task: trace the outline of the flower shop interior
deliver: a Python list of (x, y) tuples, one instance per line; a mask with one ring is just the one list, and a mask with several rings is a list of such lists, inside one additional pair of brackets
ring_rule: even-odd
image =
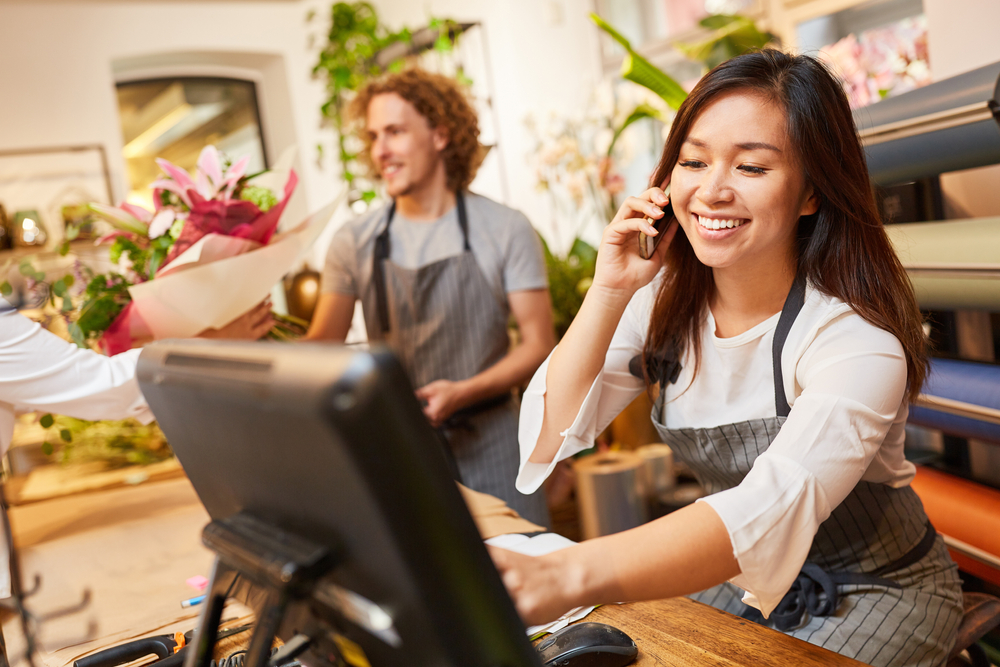
[[(905, 454), (918, 468), (912, 484), (961, 573), (966, 607), (954, 664), (1000, 664), (1000, 196), (1000, 41), (1000, 2), (989, 0), (373, 0), (0, 0), (0, 80), (6, 95), (0, 111), (0, 290), (14, 308), (60, 337), (103, 354), (158, 338), (189, 338), (206, 327), (218, 328), (269, 297), (277, 339), (302, 337), (316, 309), (327, 250), (339, 229), (389, 201), (361, 158), (365, 147), (344, 115), (357, 90), (381, 74), (416, 65), (458, 81), (478, 115), (482, 161), (468, 190), (523, 213), (543, 242), (556, 341), (565, 333), (589, 287), (603, 231), (625, 199), (647, 188), (680, 100), (712, 66), (765, 44), (818, 57), (841, 77), (866, 147), (883, 220), (914, 286), (933, 358), (930, 379), (910, 411)], [(45, 410), (23, 411), (12, 393), (13, 438), (2, 436), (4, 514), (11, 572), (0, 608), (8, 664), (95, 667), (175, 659), (173, 651), (191, 645), (188, 667), (212, 657), (241, 654), (255, 664), (398, 665), (399, 634), (430, 657), (414, 664), (473, 664), (402, 618), (439, 613), (455, 595), (456, 608), (469, 609), (456, 584), (434, 601), (394, 587), (373, 603), (342, 582), (319, 589), (334, 597), (319, 604), (260, 564), (289, 555), (276, 546), (250, 548), (250, 533), (202, 532), (228, 502), (205, 490), (236, 488), (239, 472), (190, 452), (190, 463), (155, 421), (84, 419)], [(705, 490), (662, 442), (650, 419), (651, 399), (644, 393), (594, 439), (592, 450), (558, 466), (544, 488), (551, 533), (575, 543), (635, 527), (700, 499)], [(638, 664), (858, 664), (771, 630), (680, 606), (649, 606), (639, 614), (611, 605), (529, 630), (531, 640), (585, 616), (623, 628), (639, 643)], [(213, 251), (228, 261), (270, 251), (273, 272), (245, 264), (214, 299), (230, 306), (210, 321), (181, 311), (214, 308), (191, 280), (174, 291), (178, 308), (143, 311), (134, 285), (111, 278), (125, 265), (148, 276), (146, 299), (167, 274), (182, 277), (212, 266)], [(193, 239), (181, 250), (184, 217), (163, 216), (168, 200), (191, 208), (236, 192), (257, 235), (224, 237), (217, 248)], [(348, 526), (460, 553), (463, 543), (432, 542), (436, 516), (411, 524), (382, 515), (365, 480)], [(489, 495), (463, 495), (484, 538), (525, 531), (517, 514)], [(398, 584), (436, 573), (397, 544), (395, 555), (362, 574)], [(303, 651), (267, 657), (271, 639), (290, 648), (309, 633), (280, 619), (317, 616), (317, 603), (352, 631), (315, 624)], [(521, 626), (511, 639), (499, 628), (489, 642), (514, 656), (508, 664), (536, 664)], [(257, 607), (251, 593), (222, 607), (241, 575), (272, 596)], [(278, 614), (270, 639), (241, 630), (260, 609)], [(454, 617), (455, 646), (468, 646), (486, 620)], [(367, 335), (360, 298), (346, 340), (351, 350), (363, 350)], [(108, 657), (103, 650), (163, 636), (167, 647)], [(148, 320), (149, 330), (115, 339), (131, 306)], [(484, 549), (464, 564), (443, 559), (433, 567), (492, 569)], [(944, 132), (976, 124), (989, 138), (940, 139)], [(182, 272), (168, 265), (191, 246), (203, 254)], [(388, 376), (379, 378), (387, 400), (400, 395)], [(520, 623), (504, 598), (504, 624)], [(300, 464), (310, 461), (310, 443), (301, 443)], [(487, 571), (486, 596), (501, 581)], [(225, 441), (227, 426), (215, 424), (209, 431)], [(280, 497), (278, 485), (254, 498)]]

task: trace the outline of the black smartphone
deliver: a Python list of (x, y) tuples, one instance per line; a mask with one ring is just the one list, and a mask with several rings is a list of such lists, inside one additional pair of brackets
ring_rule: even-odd
[[(656, 236), (651, 237), (642, 232), (639, 233), (639, 255), (644, 259), (650, 259), (653, 255), (657, 246), (664, 235), (664, 232), (670, 223), (675, 217), (672, 206), (672, 199), (662, 210), (664, 215), (657, 220), (650, 218), (645, 219), (654, 226), (658, 233)], [(664, 192), (669, 199), (670, 193), (670, 186), (669, 183)]]

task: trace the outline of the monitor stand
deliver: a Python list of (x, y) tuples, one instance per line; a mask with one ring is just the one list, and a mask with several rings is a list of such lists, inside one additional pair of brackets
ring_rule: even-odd
[(267, 667), (269, 663), (282, 664), (308, 646), (308, 638), (295, 638), (280, 655), (271, 656), (271, 646), (283, 619), (289, 602), (306, 598), (311, 594), (317, 582), (335, 566), (338, 559), (328, 549), (298, 535), (284, 530), (247, 512), (241, 512), (236, 515), (209, 523), (203, 531), (203, 543), (217, 554), (205, 603), (184, 667), (210, 667), (225, 603), (235, 578), (239, 576), (263, 590), (263, 606), (255, 611), (259, 613), (243, 667)]

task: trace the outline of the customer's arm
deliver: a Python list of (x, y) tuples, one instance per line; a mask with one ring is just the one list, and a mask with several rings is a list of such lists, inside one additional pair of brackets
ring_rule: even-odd
[(555, 343), (551, 303), (548, 288), (512, 292), (508, 294), (508, 301), (520, 332), (521, 342), (509, 351), (507, 355), (488, 369), (465, 380), (454, 382), (446, 380), (438, 380), (416, 390), (417, 396), (427, 401), (425, 412), (432, 423), (437, 424), (446, 419), (457, 410), (489, 398), (503, 394), (527, 381), (553, 348)]
[(49, 411), (85, 419), (117, 419), (132, 417), (149, 422), (152, 417), (135, 380), (135, 368), (140, 349), (132, 350), (113, 357), (107, 357), (90, 350), (80, 348), (60, 338), (18, 313), (8, 312), (0, 316), (0, 400), (23, 410)]

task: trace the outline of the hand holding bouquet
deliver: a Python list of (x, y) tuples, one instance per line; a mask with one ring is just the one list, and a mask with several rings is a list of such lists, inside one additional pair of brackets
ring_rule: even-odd
[[(122, 270), (84, 276), (83, 302), (69, 328), (72, 339), (85, 347), (96, 341), (110, 356), (129, 349), (136, 339), (194, 336), (207, 329), (219, 329), (264, 300), (273, 285), (293, 266), (329, 218), (335, 203), (279, 239), (275, 235), (281, 216), (298, 180), (294, 171), (284, 167), (263, 175), (246, 176), (248, 157), (229, 164), (212, 145), (201, 152), (194, 176), (164, 160), (157, 160), (165, 175), (153, 183), (154, 212), (126, 202), (117, 207), (91, 203), (89, 209), (116, 229), (98, 242), (110, 242), (110, 259)], [(265, 182), (285, 178), (281, 197)]]

